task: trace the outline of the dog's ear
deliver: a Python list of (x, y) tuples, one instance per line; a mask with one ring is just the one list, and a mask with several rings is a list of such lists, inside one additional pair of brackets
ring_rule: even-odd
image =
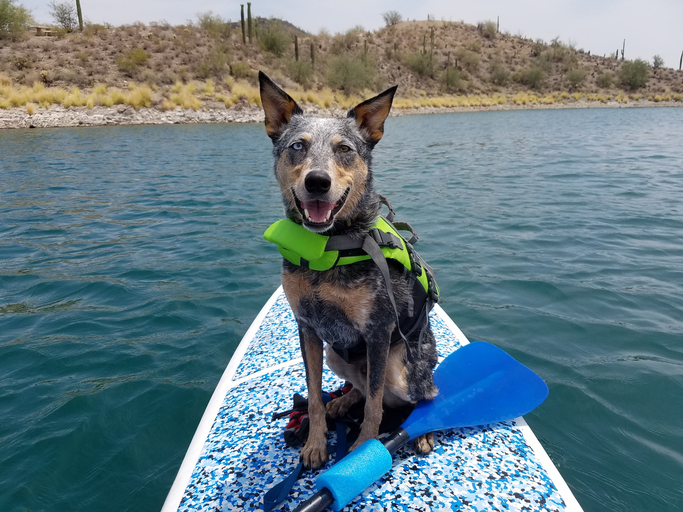
[(348, 117), (356, 120), (358, 127), (368, 142), (375, 144), (382, 138), (384, 130), (384, 123), (390, 111), (394, 96), (398, 86), (394, 86), (378, 95), (359, 104), (348, 113)]
[(259, 72), (260, 92), (261, 100), (265, 115), (265, 123), (267, 135), (274, 141), (278, 138), (282, 130), (294, 114), (303, 114), (302, 110), (292, 98), (272, 81), (267, 75), (260, 71)]

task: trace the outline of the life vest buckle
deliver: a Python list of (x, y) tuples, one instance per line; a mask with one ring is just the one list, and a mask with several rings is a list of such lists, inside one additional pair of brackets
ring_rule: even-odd
[(395, 236), (393, 234), (385, 232), (379, 229), (370, 229), (369, 234), (377, 243), (381, 247), (387, 247), (391, 249), (401, 249), (402, 247), (401, 241)]

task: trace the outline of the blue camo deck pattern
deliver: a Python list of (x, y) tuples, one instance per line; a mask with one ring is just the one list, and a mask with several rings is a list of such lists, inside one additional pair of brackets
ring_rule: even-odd
[[(435, 450), (427, 457), (419, 457), (409, 448), (400, 449), (392, 471), (348, 506), (345, 510), (425, 511), (436, 510), (489, 511), (563, 511), (565, 505), (557, 490), (527, 444), (515, 422), (506, 422), (488, 426), (456, 429), (436, 435)], [(271, 420), (272, 414), (291, 407), (292, 394), (305, 391), (304, 364), (300, 362), (254, 379), (248, 379), (230, 390), (213, 426), (179, 508), (182, 512), (261, 510), (264, 493), (276, 483), (287, 477), (298, 462), (300, 450), (286, 447), (282, 435), (287, 419)], [(286, 300), (281, 296), (263, 321), (235, 375), (236, 380), (300, 356), (296, 325)], [(294, 487), (287, 501), (277, 510), (290, 511), (314, 493), (317, 472), (305, 474)], [(444, 322), (433, 313), (430, 319), (437, 340), (440, 356), (444, 357), (459, 346)], [(342, 382), (326, 368), (323, 377), (324, 388), (337, 389)], [(330, 445), (334, 445), (334, 434), (329, 434)]]

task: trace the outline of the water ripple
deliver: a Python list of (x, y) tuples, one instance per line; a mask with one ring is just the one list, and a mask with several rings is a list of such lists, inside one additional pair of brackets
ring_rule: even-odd
[[(72, 509), (159, 509), (210, 395), (237, 343), (280, 279), (277, 251), (260, 238), (264, 228), (281, 215), (279, 191), (272, 174), (270, 142), (260, 126), (215, 125), (44, 130), (0, 132), (0, 433), (0, 510)], [(470, 338), (494, 341), (542, 375), (551, 388), (549, 400), (527, 418), (586, 510), (673, 511), (683, 509), (682, 473), (683, 359), (683, 157), (681, 151), (683, 109), (600, 109), (415, 116), (388, 119), (385, 137), (374, 153), (378, 188), (420, 233), (419, 251), (436, 269), (445, 308)]]

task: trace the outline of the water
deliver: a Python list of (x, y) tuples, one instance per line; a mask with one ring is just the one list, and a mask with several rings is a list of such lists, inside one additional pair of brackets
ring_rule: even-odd
[[(279, 192), (271, 173), (270, 143), (261, 126), (190, 126), (0, 131), (0, 510), (159, 510), (208, 399), (244, 332), (279, 282), (279, 261), (275, 248), (260, 239), (264, 229), (281, 215)], [(484, 339), (502, 347), (540, 374), (550, 386), (550, 398), (527, 419), (586, 511), (683, 510), (683, 282), (683, 109), (599, 109), (481, 113), (392, 118), (374, 155), (378, 187), (420, 234), (419, 252), (436, 268), (445, 309), (471, 339)]]

